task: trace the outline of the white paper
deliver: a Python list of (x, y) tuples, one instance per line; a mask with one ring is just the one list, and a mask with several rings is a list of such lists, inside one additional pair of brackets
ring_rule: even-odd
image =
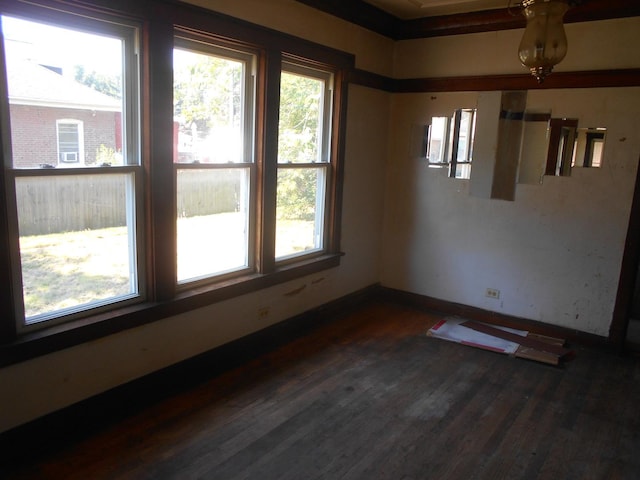
[[(494, 351), (510, 354), (515, 353), (520, 344), (483, 333), (461, 325), (461, 324), (469, 320), (453, 317), (447, 317), (429, 330), (427, 335), (437, 338), (463, 344)], [(522, 336), (526, 336), (528, 332), (500, 326), (490, 325), (490, 326)]]

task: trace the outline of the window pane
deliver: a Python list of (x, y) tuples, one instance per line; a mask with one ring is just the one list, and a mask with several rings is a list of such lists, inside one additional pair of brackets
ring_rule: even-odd
[[(140, 165), (137, 150), (137, 115), (135, 105), (137, 78), (123, 67), (133, 54), (135, 28), (73, 17), (74, 27), (49, 24), (2, 16), (5, 51), (11, 137), (11, 169), (9, 173), (15, 184), (17, 223), (20, 257), (19, 261), (24, 321), (20, 321), (19, 328), (129, 299), (137, 298), (140, 292), (137, 254), (135, 168), (98, 173), (94, 167)], [(59, 169), (84, 168), (71, 175)], [(41, 169), (36, 177), (25, 169)], [(63, 15), (54, 14), (50, 17), (65, 21)]]
[(178, 283), (249, 267), (249, 168), (229, 168), (227, 169), (178, 169), (177, 174), (177, 207)]
[(325, 168), (279, 168), (278, 173), (277, 197), (276, 246), (276, 259), (323, 248), (322, 240), (324, 209), (325, 177)]
[(251, 160), (245, 157), (245, 122), (246, 118), (245, 91), (246, 73), (245, 62), (198, 52), (174, 48), (174, 161), (184, 163), (236, 163)]
[(460, 128), (458, 140), (458, 144), (457, 161), (463, 162), (471, 160), (473, 137), (475, 126), (475, 119), (474, 110), (461, 110)]
[(445, 153), (446, 146), (444, 140), (446, 136), (448, 121), (448, 117), (432, 117), (429, 130), (428, 151), (428, 162), (437, 164), (446, 162)]
[(322, 148), (323, 136), (322, 132), (324, 109), (324, 94), (325, 80), (294, 74), (283, 71), (281, 79), (278, 154), (278, 163), (309, 163), (327, 161), (322, 156), (324, 152)]
[(33, 323), (66, 313), (123, 299), (138, 292), (136, 273), (134, 216), (132, 196), (133, 190), (133, 174), (110, 174), (106, 175), (74, 175), (16, 178), (16, 195), (19, 226), (22, 276), (26, 323)]
[(9, 17), (2, 17), (7, 63), (7, 75), (10, 111), (14, 168), (46, 168), (108, 165), (122, 165), (123, 161), (123, 62), (123, 39), (71, 30)]

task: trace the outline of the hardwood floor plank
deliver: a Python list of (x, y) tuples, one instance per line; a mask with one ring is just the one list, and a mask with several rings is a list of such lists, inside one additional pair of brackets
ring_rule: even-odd
[(401, 480), (422, 479), (455, 480), (640, 479), (640, 415), (640, 359), (618, 357), (591, 348), (575, 346), (576, 358), (562, 369), (427, 337), (425, 332), (441, 318), (436, 315), (385, 302), (373, 302), (344, 315), (322, 321), (312, 331), (234, 369), (213, 375), (198, 371), (201, 381), (108, 424), (96, 422), (97, 427), (81, 438), (73, 438), (31, 458), (28, 464), (0, 466), (2, 479), (242, 479), (276, 480), (351, 479)]

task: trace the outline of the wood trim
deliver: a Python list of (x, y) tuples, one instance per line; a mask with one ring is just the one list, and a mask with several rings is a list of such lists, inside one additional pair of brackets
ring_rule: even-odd
[[(16, 209), (14, 197), (15, 187), (12, 180), (6, 177), (6, 168), (12, 164), (10, 135), (4, 128), (0, 133), (0, 191), (7, 191), (7, 198), (0, 197), (0, 272), (4, 272), (0, 277), (0, 319), (7, 319), (0, 322), (0, 343), (16, 337), (16, 323), (12, 320), (17, 317), (13, 307), (14, 297), (14, 274), (12, 266), (12, 254), (19, 251), (18, 238), (12, 239), (9, 219), (14, 218)], [(0, 102), (0, 123), (7, 125), (10, 117), (8, 102)], [(8, 96), (8, 89), (6, 75), (1, 75), (0, 80), (0, 94)], [(5, 55), (4, 48), (0, 48), (0, 65), (5, 65)]]
[[(429, 17), (404, 21), (399, 28), (398, 35), (395, 40), (413, 39), (494, 31), (525, 28), (526, 22), (518, 7), (510, 9), (500, 9), (433, 17)], [(640, 4), (635, 0), (591, 0), (581, 5), (570, 8), (563, 19), (565, 24), (636, 16), (640, 15)]]
[(393, 78), (359, 69), (355, 68), (347, 72), (347, 82), (358, 85), (376, 89), (389, 92), (394, 92), (396, 89), (396, 82)]
[(266, 53), (267, 59), (265, 77), (265, 108), (262, 126), (264, 134), (264, 154), (260, 160), (262, 172), (262, 182), (259, 189), (262, 201), (258, 202), (262, 208), (258, 222), (261, 226), (262, 235), (258, 244), (260, 250), (258, 254), (259, 264), (259, 272), (264, 273), (272, 273), (275, 269), (276, 221), (277, 185), (278, 126), (280, 95), (280, 81), (282, 65), (282, 56), (278, 50), (270, 50)]
[(417, 294), (381, 286), (379, 296), (395, 303), (403, 304), (411, 307), (430, 310), (446, 315), (462, 317), (471, 320), (528, 331), (535, 334), (564, 339), (589, 346), (609, 347), (607, 338), (572, 329), (486, 310), (476, 307), (468, 306)]
[(520, 28), (524, 28), (526, 23), (525, 18), (516, 10), (511, 12), (506, 9), (496, 9), (483, 11), (442, 16), (429, 17), (407, 20), (402, 23), (394, 40), (405, 40), (485, 32)]
[(147, 263), (149, 267), (149, 298), (155, 301), (169, 300), (175, 295), (177, 262), (166, 260), (175, 258), (176, 244), (176, 185), (173, 158), (173, 80), (172, 65), (174, 25), (165, 21), (155, 21), (150, 23), (147, 32), (143, 37), (147, 44), (143, 46), (143, 59), (148, 59), (144, 69), (143, 80), (147, 88), (143, 89), (147, 96), (143, 104), (144, 112), (143, 125), (148, 125), (150, 129), (142, 129), (144, 144), (148, 142), (150, 149), (145, 153), (146, 189), (148, 200), (148, 218), (151, 223), (151, 228), (146, 230), (153, 236), (146, 239)]
[(362, 0), (295, 0), (301, 3), (378, 33), (384, 36), (394, 39), (398, 38), (398, 32), (403, 28), (403, 21), (396, 17)]
[[(296, 0), (299, 2), (366, 28), (394, 40), (402, 40), (423, 38), (524, 28), (526, 23), (518, 7), (430, 17), (403, 20), (374, 7), (361, 0), (353, 0), (346, 2), (339, 0)], [(565, 23), (571, 23), (640, 16), (640, 3), (635, 0), (592, 0), (571, 8), (566, 14), (564, 18)]]
[(330, 151), (332, 159), (332, 165), (335, 170), (333, 174), (329, 173), (331, 180), (327, 194), (330, 198), (328, 217), (329, 221), (325, 224), (329, 227), (327, 238), (328, 242), (327, 249), (332, 253), (340, 252), (343, 199), (344, 169), (345, 160), (348, 99), (348, 85), (346, 71), (342, 70), (335, 73), (334, 80), (334, 103), (332, 123), (334, 130)]
[(609, 339), (621, 352), (624, 348), (633, 297), (637, 271), (640, 263), (640, 165), (636, 172), (636, 179), (630, 214), (629, 223), (624, 247), (622, 263), (612, 321), (609, 332)]
[(567, 72), (556, 72), (546, 78), (543, 84), (538, 84), (534, 77), (528, 74), (494, 75), (455, 77), (397, 79), (357, 69), (351, 71), (348, 78), (351, 83), (372, 88), (376, 88), (391, 93), (424, 93), (474, 91), (538, 90), (542, 89), (581, 88), (629, 87), (640, 86), (640, 68), (628, 69), (606, 70)]

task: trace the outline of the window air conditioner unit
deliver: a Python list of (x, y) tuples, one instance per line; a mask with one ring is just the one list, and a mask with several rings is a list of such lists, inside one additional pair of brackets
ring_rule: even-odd
[(61, 161), (65, 163), (77, 163), (78, 161), (78, 152), (62, 152), (62, 157)]

